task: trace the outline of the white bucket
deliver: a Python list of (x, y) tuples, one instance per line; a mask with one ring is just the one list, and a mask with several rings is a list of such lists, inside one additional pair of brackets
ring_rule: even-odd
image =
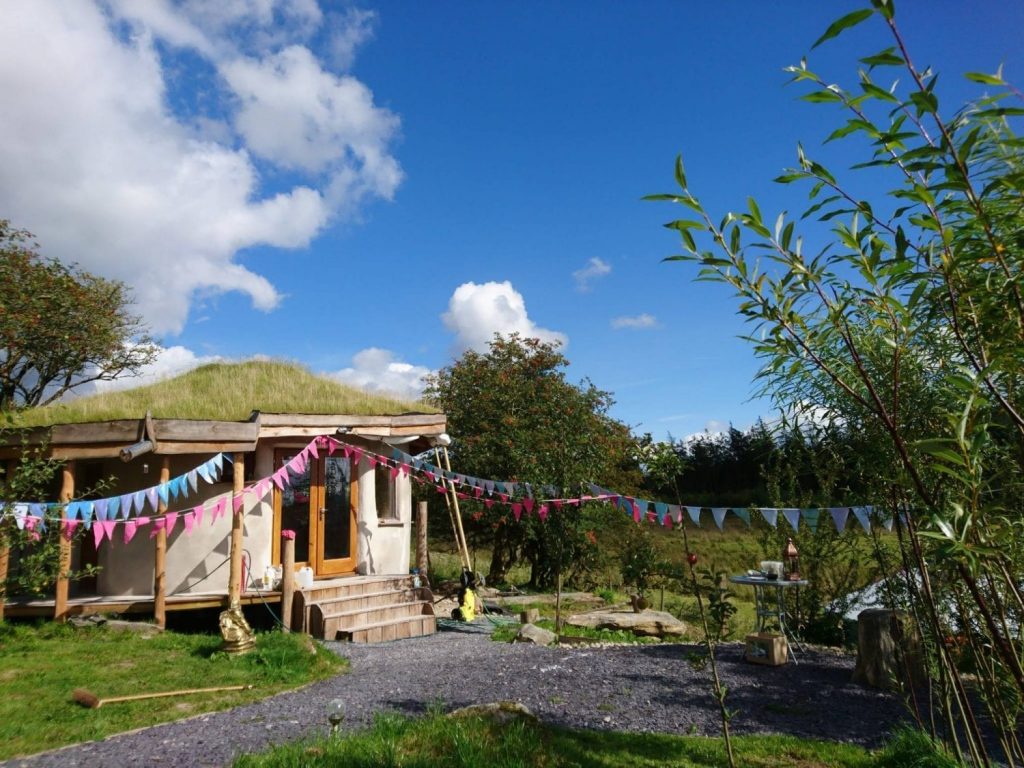
[(298, 570), (296, 577), (296, 586), (300, 589), (307, 589), (313, 587), (314, 577), (312, 568), (307, 566)]

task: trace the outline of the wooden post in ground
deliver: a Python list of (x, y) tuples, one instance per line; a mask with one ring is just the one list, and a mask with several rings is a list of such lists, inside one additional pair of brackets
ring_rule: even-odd
[(421, 578), (428, 578), (429, 571), (428, 554), (428, 537), (427, 533), (428, 515), (428, 505), (426, 501), (419, 501), (417, 505), (416, 528), (417, 539), (416, 548), (416, 566), (421, 574)]
[[(71, 543), (68, 533), (68, 525), (66, 521), (66, 510), (62, 507), (59, 528), (59, 541), (58, 570), (55, 593), (54, 621), (63, 622), (68, 618), (69, 573), (71, 564)], [(75, 461), (68, 461), (62, 469), (62, 482), (59, 500), (65, 506), (73, 497), (75, 492)]]
[(244, 504), (239, 506), (237, 511), (234, 510), (234, 500), (241, 494), (244, 487), (244, 454), (240, 453), (233, 454), (233, 486), (232, 509), (232, 524), (230, 540), (229, 586), (228, 584), (229, 607), (240, 606), (242, 571), (243, 537), (243, 524)]
[[(472, 571), (472, 563), (469, 555), (467, 543), (461, 519), (461, 513), (456, 488), (454, 481), (446, 481), (446, 487), (450, 492), (454, 520), (457, 527), (456, 536), (457, 542), (460, 548), (460, 555), (464, 562), (464, 566), (466, 570)], [(445, 469), (450, 475), (451, 467), (448, 453), (446, 447), (442, 447)]]
[[(158, 529), (155, 540), (154, 575), (154, 619), (157, 625), (162, 629), (166, 627), (166, 565), (167, 531), (165, 526)], [(162, 460), (159, 478), (161, 484), (167, 483), (170, 478), (170, 456), (164, 456)], [(168, 508), (164, 500), (159, 500), (157, 511), (158, 517), (166, 514)]]
[(294, 538), (282, 537), (282, 568), (281, 601), (282, 622), (286, 629), (292, 629), (292, 610), (294, 591), (295, 542)]
[[(6, 537), (6, 530), (11, 523), (6, 519), (0, 522), (0, 623), (4, 618), (6, 587), (6, 581), (9, 569), (9, 548)], [(9, 460), (6, 465), (5, 485), (11, 489), (11, 480), (16, 470), (17, 464), (16, 460)], [(9, 494), (12, 501), (14, 495)]]

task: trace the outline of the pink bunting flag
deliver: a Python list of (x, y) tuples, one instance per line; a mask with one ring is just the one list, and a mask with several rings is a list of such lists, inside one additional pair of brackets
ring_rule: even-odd
[(151, 539), (157, 536), (160, 531), (165, 529), (166, 523), (166, 519), (161, 517), (153, 519), (153, 525), (150, 531), (150, 537)]
[(165, 526), (168, 536), (171, 534), (176, 524), (179, 514), (178, 512), (167, 512), (165, 519)]
[(672, 517), (668, 514), (664, 519), (663, 523), (665, 527), (671, 530), (674, 525)]
[(186, 513), (182, 516), (183, 523), (186, 535), (191, 536), (196, 523), (195, 516), (195, 511), (193, 510), (192, 512)]
[(548, 514), (549, 508), (547, 504), (541, 504), (538, 510), (538, 516), (542, 522), (546, 521)]
[(582, 502), (582, 500), (577, 498), (578, 499), (567, 499), (564, 503), (569, 506), (579, 506)]
[(269, 491), (271, 486), (271, 480), (264, 478), (259, 481), (255, 486), (256, 496), (260, 500), (265, 497)]
[(474, 494), (477, 499), (481, 498), (484, 492), (482, 487), (476, 487), (474, 490)]
[(528, 514), (531, 513), (534, 507), (534, 499), (528, 497), (524, 498), (522, 503), (523, 507)]
[(353, 446), (352, 453), (352, 458), (354, 463), (358, 465), (361, 461), (363, 454), (362, 450)]
[(272, 477), (273, 482), (279, 490), (283, 490), (288, 480), (288, 468), (283, 466), (273, 474)]
[(400, 473), (400, 468), (397, 466), (391, 468), (390, 472), (392, 480), (396, 480)]
[(488, 498), (484, 500), (484, 504), (487, 509), (491, 509), (495, 503), (493, 499)]
[(216, 520), (226, 512), (227, 497), (221, 496), (216, 501), (210, 511), (211, 515), (211, 524), (216, 522)]
[(98, 549), (103, 540), (105, 533), (104, 529), (101, 523), (103, 521), (97, 521), (92, 529), (94, 537), (94, 546)]
[(553, 504), (557, 510), (561, 510), (561, 509), (563, 505), (563, 501), (561, 499), (557, 499), (552, 501)]
[(521, 516), (522, 512), (522, 504), (518, 503), (512, 503), (511, 507), (514, 517), (517, 522), (520, 521)]
[(509, 499), (508, 495), (504, 493), (498, 493), (498, 496), (500, 500), (503, 504), (508, 503), (508, 499)]
[(101, 524), (108, 539), (113, 541), (113, 534), (116, 524), (115, 520), (109, 519), (101, 522)]
[(437, 485), (436, 488), (437, 492), (442, 494), (446, 493), (446, 489), (445, 487), (441, 485)]
[(69, 519), (64, 522), (64, 535), (66, 539), (70, 540), (73, 538), (75, 530), (81, 521), (77, 519)]
[(124, 523), (124, 528), (123, 539), (125, 544), (127, 544), (131, 541), (135, 534), (137, 529), (137, 524), (136, 520), (129, 520)]
[(372, 454), (367, 455), (368, 462), (371, 468), (371, 469), (375, 469), (377, 465), (378, 461), (377, 457)]
[(332, 457), (336, 450), (338, 445), (337, 441), (327, 438), (326, 444), (328, 451), (328, 455)]
[(400, 467), (400, 470), (403, 476), (409, 476), (411, 472), (411, 467), (408, 465), (403, 463)]
[(631, 500), (633, 516), (634, 521), (638, 523), (641, 522), (642, 517), (640, 505), (634, 500)]
[(317, 449), (319, 440), (314, 440), (308, 445), (307, 449), (310, 455), (314, 458), (319, 459), (319, 454)]
[(351, 454), (352, 450), (351, 446), (346, 444), (342, 444), (342, 453), (345, 458), (349, 458)]

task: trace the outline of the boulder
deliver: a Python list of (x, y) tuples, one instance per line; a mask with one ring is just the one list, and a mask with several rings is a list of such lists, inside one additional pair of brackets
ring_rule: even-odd
[(556, 641), (556, 634), (533, 624), (523, 624), (513, 642), (520, 643), (528, 643), (543, 646), (548, 646)]
[(597, 611), (571, 616), (566, 621), (568, 625), (597, 629), (628, 631), (636, 635), (664, 638), (669, 637), (677, 638), (686, 633), (686, 625), (681, 621), (667, 612), (650, 610), (644, 610), (637, 612), (608, 610), (606, 611)]
[(535, 624), (540, 618), (539, 610), (536, 608), (529, 608), (520, 612), (520, 622), (524, 624)]

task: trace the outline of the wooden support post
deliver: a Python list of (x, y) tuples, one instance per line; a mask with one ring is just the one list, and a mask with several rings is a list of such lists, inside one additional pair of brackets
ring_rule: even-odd
[(428, 554), (428, 536), (427, 532), (428, 522), (428, 505), (426, 501), (418, 501), (417, 506), (416, 529), (417, 540), (416, 547), (416, 566), (423, 579), (427, 579), (429, 571)]
[[(6, 582), (9, 570), (9, 548), (6, 536), (11, 522), (6, 519), (0, 522), (0, 623), (4, 618), (6, 591)], [(16, 460), (9, 460), (6, 465), (5, 485), (9, 489), (13, 488), (11, 479), (16, 471), (17, 465)], [(13, 500), (13, 493), (8, 493), (9, 500)]]
[[(155, 539), (154, 576), (154, 618), (157, 625), (162, 629), (166, 627), (166, 562), (167, 534), (166, 527), (162, 527), (158, 530)], [(164, 456), (162, 460), (159, 478), (161, 484), (167, 483), (170, 478), (170, 456)], [(158, 503), (157, 514), (163, 516), (167, 511), (167, 504), (161, 499)]]
[(282, 622), (286, 629), (292, 629), (292, 610), (295, 582), (295, 539), (282, 537), (282, 568), (281, 601)]
[(240, 495), (244, 487), (244, 453), (233, 453), (233, 487), (232, 510), (232, 524), (230, 542), (229, 584), (228, 587), (229, 607), (240, 606), (241, 583), (242, 575), (243, 525), (244, 505), (239, 507), (237, 512), (234, 511), (234, 499)]
[[(54, 621), (63, 622), (68, 618), (69, 573), (71, 565), (71, 543), (68, 533), (65, 511), (62, 506), (59, 539), (58, 571), (56, 583), (55, 596)], [(75, 461), (68, 461), (62, 469), (62, 482), (59, 500), (63, 506), (71, 501), (75, 492)]]

